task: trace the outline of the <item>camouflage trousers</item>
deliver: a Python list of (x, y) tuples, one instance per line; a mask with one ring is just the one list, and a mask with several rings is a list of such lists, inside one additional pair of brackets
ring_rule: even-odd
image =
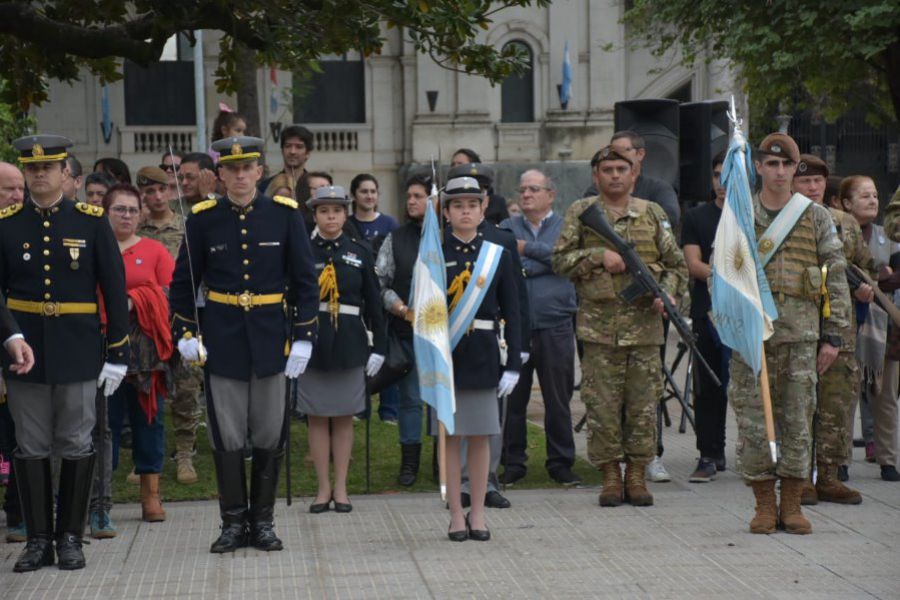
[(199, 399), (203, 375), (200, 367), (187, 367), (178, 356), (173, 362), (173, 397), (170, 403), (176, 446), (176, 452), (193, 452), (196, 440), (196, 434), (202, 415), (202, 411)]
[(817, 391), (817, 401), (815, 431), (816, 462), (837, 465), (843, 464), (850, 449), (850, 439), (852, 426), (851, 419), (853, 405), (860, 393), (860, 372), (854, 352), (842, 352), (828, 370), (820, 376)]
[(585, 342), (581, 365), (582, 371), (581, 398), (585, 405), (587, 417), (587, 447), (589, 460), (597, 467), (607, 462), (628, 460), (643, 464), (649, 463), (656, 456), (657, 408), (662, 392), (662, 377), (659, 346), (639, 346), (621, 347)]
[(753, 481), (772, 479), (776, 477), (793, 478), (809, 478), (812, 440), (811, 423), (816, 404), (816, 364), (817, 341), (774, 345), (766, 344), (765, 349), (776, 436), (780, 438), (780, 454), (776, 465), (772, 465), (767, 441), (761, 396), (757, 378), (749, 367), (735, 352), (732, 356), (728, 395), (736, 415), (738, 428), (737, 455), (738, 469), (746, 480)]

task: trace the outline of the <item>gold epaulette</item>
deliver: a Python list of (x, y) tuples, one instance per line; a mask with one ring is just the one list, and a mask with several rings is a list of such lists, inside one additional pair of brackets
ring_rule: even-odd
[(299, 205), (297, 201), (291, 198), (277, 195), (273, 197), (273, 201), (277, 203), (288, 207), (294, 209), (298, 209)]
[(216, 206), (219, 200), (216, 199), (209, 199), (196, 203), (191, 209), (192, 214), (197, 214), (204, 211), (212, 208)]
[(4, 208), (0, 209), (0, 219), (4, 219), (16, 214), (21, 211), (23, 207), (23, 203), (15, 203), (15, 204), (8, 206)]
[(98, 217), (102, 217), (104, 213), (104, 209), (102, 207), (93, 205), (83, 202), (77, 202), (75, 206), (76, 206), (77, 210), (87, 215)]

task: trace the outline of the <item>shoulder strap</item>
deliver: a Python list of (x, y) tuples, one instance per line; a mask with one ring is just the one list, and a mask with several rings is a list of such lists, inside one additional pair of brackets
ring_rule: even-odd
[(449, 333), (451, 349), (455, 348), (474, 319), (476, 314), (497, 271), (503, 250), (501, 246), (484, 240), (474, 266), (470, 282), (458, 303), (451, 312), (449, 316)]
[(769, 226), (760, 238), (758, 244), (758, 249), (761, 265), (765, 267), (794, 228), (803, 214), (812, 203), (810, 199), (799, 193), (795, 193)]

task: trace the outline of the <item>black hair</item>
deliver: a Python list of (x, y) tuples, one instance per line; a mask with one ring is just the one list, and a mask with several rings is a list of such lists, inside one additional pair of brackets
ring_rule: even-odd
[(311, 171), (306, 174), (307, 179), (313, 177), (317, 177), (325, 179), (329, 182), (329, 185), (333, 185), (333, 177), (329, 173), (322, 171)]
[(452, 156), (459, 154), (463, 154), (469, 159), (470, 163), (480, 163), (482, 162), (479, 155), (473, 150), (468, 148), (459, 148), (454, 152)]
[(83, 176), (83, 168), (79, 160), (74, 155), (70, 153), (66, 159), (66, 164), (69, 170), (70, 176), (74, 179)]
[(118, 183), (118, 182), (105, 172), (101, 171), (96, 171), (89, 174), (85, 177), (84, 184), (85, 190), (88, 185), (95, 184), (99, 184), (104, 186), (108, 189), (111, 188)]
[(107, 157), (99, 159), (94, 163), (93, 171), (101, 170), (113, 177), (117, 181), (121, 183), (132, 183), (130, 171), (126, 163), (118, 158)]
[(312, 152), (314, 149), (313, 135), (311, 131), (305, 127), (300, 125), (290, 125), (283, 130), (280, 137), (280, 147), (283, 149), (288, 139), (293, 138), (299, 138), (305, 145), (307, 152)]
[(197, 164), (200, 170), (205, 170), (203, 169), (214, 171), (215, 169), (215, 165), (212, 158), (207, 153), (192, 152), (194, 153), (189, 153), (182, 157), (181, 165), (188, 163), (193, 163)]
[(404, 190), (407, 191), (412, 185), (419, 185), (423, 186), (427, 194), (430, 190), (432, 185), (432, 180), (430, 176), (423, 174), (414, 174), (407, 179), (404, 185)]
[(212, 125), (211, 141), (215, 142), (225, 137), (222, 132), (223, 129), (227, 127), (232, 127), (237, 121), (242, 121), (246, 124), (247, 122), (245, 118), (240, 114), (236, 112), (220, 110)]
[(715, 167), (719, 165), (723, 165), (726, 156), (726, 152), (724, 150), (720, 152), (713, 158), (711, 168), (715, 170)]
[[(183, 160), (185, 156), (184, 152), (180, 150), (172, 150), (171, 154)], [(162, 165), (166, 158), (170, 157), (170, 152), (164, 152), (160, 161)]]

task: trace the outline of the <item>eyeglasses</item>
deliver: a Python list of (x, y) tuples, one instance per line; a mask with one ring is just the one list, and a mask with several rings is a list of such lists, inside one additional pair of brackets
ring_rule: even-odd
[(141, 212), (139, 208), (134, 207), (130, 207), (118, 205), (119, 206), (114, 206), (109, 209), (110, 212), (117, 215), (122, 216), (128, 215), (131, 216), (137, 215)]
[(543, 190), (548, 190), (551, 188), (544, 186), (531, 185), (527, 186), (522, 186), (517, 189), (518, 193), (523, 194), (527, 191), (533, 193), (537, 193)]
[(160, 164), (159, 167), (162, 170), (168, 172), (173, 172), (176, 170), (176, 166), (171, 164)]

